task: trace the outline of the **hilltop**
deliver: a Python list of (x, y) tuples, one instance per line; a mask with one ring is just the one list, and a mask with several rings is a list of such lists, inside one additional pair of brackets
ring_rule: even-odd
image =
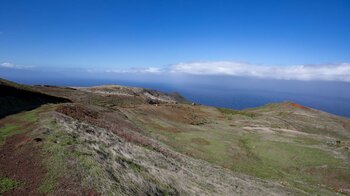
[(38, 86), (28, 86), (0, 80), (0, 194), (9, 195), (108, 195), (270, 195), (300, 195), (319, 194), (323, 195), (350, 194), (350, 119), (334, 115), (290, 102), (274, 103), (257, 108), (238, 110), (212, 107), (190, 103), (178, 93), (169, 94), (149, 89), (111, 85), (91, 87), (66, 87), (42, 85)]

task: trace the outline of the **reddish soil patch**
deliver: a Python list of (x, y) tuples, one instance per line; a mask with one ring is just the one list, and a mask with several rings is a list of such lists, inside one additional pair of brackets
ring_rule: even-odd
[(310, 108), (308, 108), (299, 104), (295, 103), (291, 103), (291, 106), (302, 109), (306, 110), (310, 110)]
[(41, 162), (40, 143), (34, 142), (24, 134), (18, 134), (8, 138), (0, 151), (0, 169), (1, 173), (5, 176), (23, 183), (20, 187), (14, 190), (5, 193), (4, 195), (38, 195), (36, 190), (40, 185), (45, 176), (46, 171)]
[(0, 120), (0, 127), (3, 127), (7, 125), (8, 124), (15, 124), (19, 123), (17, 119), (7, 117)]
[(65, 114), (71, 117), (80, 121), (90, 121), (90, 123), (94, 123), (99, 116), (99, 113), (90, 109), (87, 109), (87, 108), (80, 105), (61, 105), (55, 110), (61, 113)]
[(55, 191), (54, 191), (53, 195), (60, 195), (79, 196), (97, 196), (101, 195), (94, 190), (90, 188), (84, 187), (81, 185), (80, 176), (75, 176), (77, 177), (72, 177), (70, 178), (64, 177), (60, 180), (59, 185)]
[(125, 116), (119, 115), (115, 112), (107, 111), (99, 111), (96, 109), (94, 109), (80, 105), (76, 104), (71, 104), (69, 105), (62, 105), (57, 108), (56, 111), (71, 117), (79, 121), (85, 122), (90, 124), (96, 126), (117, 131), (118, 130), (127, 130), (139, 132), (143, 132), (140, 129), (128, 121)]
[[(45, 157), (43, 156), (41, 147), (44, 140), (44, 138), (38, 137), (33, 139), (27, 135), (37, 127), (35, 123), (23, 121), (14, 116), (10, 116), (0, 120), (0, 127), (10, 124), (16, 124), (20, 125), (21, 129), (26, 131), (22, 134), (17, 134), (6, 138), (5, 143), (0, 148), (0, 175), (18, 181), (21, 185), (16, 189), (5, 192), (3, 195), (43, 195), (37, 192), (37, 190), (41, 185), (47, 173), (46, 167), (42, 161)], [(61, 190), (58, 195), (98, 195), (94, 191), (82, 186), (78, 178), (66, 178), (63, 180), (59, 181), (58, 189)], [(39, 112), (41, 113), (50, 109), (45, 109), (45, 110)], [(77, 194), (72, 193), (73, 189)]]

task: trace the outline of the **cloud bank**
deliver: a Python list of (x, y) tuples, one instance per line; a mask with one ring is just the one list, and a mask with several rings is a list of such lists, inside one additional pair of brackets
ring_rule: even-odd
[[(107, 70), (104, 72), (111, 73), (163, 73), (167, 72), (167, 69), (163, 68), (155, 67), (148, 67), (146, 68), (139, 68), (123, 69), (125, 70), (119, 69)], [(93, 70), (89, 72), (94, 72), (94, 70)]]
[[(314, 65), (300, 65), (280, 66), (260, 65), (242, 62), (226, 61), (217, 61), (213, 62), (194, 62), (173, 64), (161, 67), (149, 67), (125, 69), (109, 70), (92, 70), (78, 69), (73, 73), (78, 72), (84, 75), (84, 73), (87, 75), (96, 73), (105, 74), (166, 74), (176, 74), (199, 75), (214, 75), (218, 76), (222, 75), (244, 77), (250, 77), (268, 79), (296, 80), (311, 81), (337, 81), (350, 82), (350, 63), (349, 63)], [(26, 70), (47, 71), (52, 69), (46, 69), (45, 67), (29, 66), (18, 65), (8, 62), (0, 63), (0, 68), (18, 70)], [(60, 69), (60, 72), (64, 73), (68, 72), (72, 72), (72, 70)]]
[(13, 68), (16, 66), (14, 64), (6, 62), (0, 64), (1, 67), (9, 68)]
[(243, 76), (265, 78), (279, 79), (296, 80), (317, 80), (340, 81), (346, 81), (350, 82), (350, 64), (346, 63), (330, 65), (306, 65), (284, 66), (277, 66), (255, 65), (247, 63), (231, 62), (196, 62), (192, 63), (183, 63), (172, 65), (170, 67), (170, 72), (177, 73), (197, 74), (202, 75), (222, 75)]
[(37, 67), (35, 66), (21, 65), (13, 64), (15, 63), (6, 62), (2, 62), (4, 63), (0, 63), (0, 68), (15, 69), (31, 69)]
[(315, 65), (304, 65), (282, 66), (256, 65), (248, 63), (227, 61), (220, 61), (218, 62), (195, 62), (174, 64), (166, 66), (162, 68), (153, 67), (127, 70), (109, 70), (109, 72), (126, 73), (169, 73), (182, 74), (205, 75), (223, 75), (234, 76), (251, 77), (271, 79), (298, 80), (303, 80), (308, 81), (312, 80), (331, 81), (341, 81), (350, 82), (350, 63)]

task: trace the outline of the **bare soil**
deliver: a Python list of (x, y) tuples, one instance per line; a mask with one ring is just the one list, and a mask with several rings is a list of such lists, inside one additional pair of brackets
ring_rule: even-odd
[(46, 172), (45, 167), (41, 164), (42, 157), (40, 151), (40, 142), (36, 142), (24, 134), (19, 134), (7, 138), (6, 142), (2, 149), (0, 149), (0, 171), (3, 173), (1, 174), (22, 183), (20, 187), (11, 191), (5, 193), (4, 195), (40, 195), (36, 190), (40, 185), (45, 176)]
[(310, 110), (310, 108), (308, 108), (299, 104), (295, 103), (291, 103), (292, 106), (298, 108), (306, 110)]

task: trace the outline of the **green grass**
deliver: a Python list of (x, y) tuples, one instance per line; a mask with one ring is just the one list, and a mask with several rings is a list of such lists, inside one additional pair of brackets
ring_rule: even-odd
[(241, 115), (246, 116), (252, 118), (257, 117), (258, 115), (257, 113), (246, 111), (240, 110), (236, 110), (224, 108), (217, 108), (220, 112), (226, 115), (228, 115), (228, 118), (230, 118), (229, 115)]
[[(60, 177), (66, 174), (68, 169), (67, 168), (67, 158), (71, 157), (72, 153), (67, 150), (67, 148), (74, 143), (73, 138), (66, 135), (61, 132), (55, 131), (55, 132), (46, 137), (43, 147), (44, 152), (49, 156), (45, 163), (48, 169), (46, 176), (42, 184), (39, 188), (39, 192), (46, 194), (52, 192), (55, 188), (58, 183)], [(52, 129), (56, 129), (55, 125)]]
[[(23, 112), (9, 116), (4, 119), (5, 125), (2, 127), (0, 127), (0, 148), (5, 142), (6, 138), (7, 138), (14, 135), (19, 134), (32, 129), (36, 125), (34, 124), (38, 121), (39, 115), (39, 113), (45, 109), (49, 109), (54, 105), (48, 105), (29, 111)], [(0, 176), (0, 194), (8, 190), (14, 189), (15, 188), (21, 185), (22, 184), (14, 180), (8, 178), (4, 178)]]
[(66, 154), (63, 146), (53, 144), (53, 143), (49, 142), (45, 142), (44, 147), (44, 148), (51, 156), (46, 160), (46, 164), (48, 169), (48, 171), (44, 180), (42, 184), (38, 189), (40, 193), (44, 193), (45, 194), (49, 193), (54, 190), (58, 182), (60, 176), (66, 172), (67, 168), (67, 164), (65, 160), (66, 156)]
[[(232, 164), (232, 159), (230, 159), (230, 155), (227, 149), (230, 148), (230, 145), (236, 143), (234, 142), (238, 140), (230, 133), (217, 131), (216, 130), (212, 130), (208, 131), (186, 131), (178, 133), (162, 131), (157, 133), (159, 133), (167, 138), (164, 142), (171, 146), (175, 147), (179, 151), (183, 153), (189, 154), (195, 157), (206, 160), (210, 162), (228, 167)], [(204, 141), (202, 142), (193, 142), (195, 141)]]
[(5, 125), (5, 126), (0, 128), (0, 148), (3, 145), (7, 137), (20, 133), (21, 133), (21, 131), (19, 126), (14, 124), (7, 124), (9, 125)]
[(326, 164), (329, 165), (336, 165), (339, 161), (328, 153), (320, 149), (297, 145), (292, 143), (281, 142), (267, 141), (250, 141), (249, 146), (254, 146), (255, 148), (251, 150), (257, 155), (264, 161), (275, 167), (287, 168), (290, 167), (302, 167), (321, 166)]
[(315, 168), (326, 165), (329, 167), (337, 167), (341, 165), (340, 161), (334, 158), (331, 154), (319, 149), (306, 146), (303, 146), (293, 143), (270, 141), (266, 141), (254, 138), (245, 138), (241, 140), (244, 147), (248, 153), (246, 159), (239, 160), (232, 168), (235, 170), (266, 179), (283, 180), (289, 181), (291, 183), (294, 181), (302, 181), (311, 185), (314, 184), (321, 183), (320, 180), (313, 177), (304, 172), (306, 169)]
[[(284, 135), (278, 134), (267, 137), (263, 134), (246, 132), (243, 134), (237, 127), (229, 130), (221, 124), (215, 125), (218, 129), (203, 127), (199, 130), (185, 130), (181, 132), (173, 132), (154, 129), (149, 129), (153, 136), (161, 135), (162, 141), (171, 146), (178, 151), (209, 162), (223, 166), (237, 172), (241, 172), (264, 179), (273, 180), (279, 182), (284, 182), (288, 186), (300, 189), (310, 193), (327, 194), (332, 193), (326, 188), (318, 186), (325, 183), (324, 180), (330, 174), (326, 172), (315, 175), (305, 172), (316, 168), (327, 167), (330, 172), (343, 171), (336, 173), (343, 183), (350, 183), (350, 178), (340, 178), (340, 174), (346, 172), (343, 168), (349, 168), (350, 164), (336, 158), (329, 152), (316, 147), (322, 142), (313, 138), (301, 137), (293, 137), (289, 139)], [(230, 116), (237, 113), (228, 110)], [(158, 126), (149, 126), (153, 128)], [(204, 142), (195, 142), (197, 141), (206, 141)]]
[(319, 193), (325, 190), (316, 186), (323, 183), (323, 178), (327, 177), (327, 173), (320, 174), (323, 177), (311, 175), (306, 172), (309, 169), (318, 168), (324, 166), (332, 168), (342, 167), (341, 161), (335, 158), (329, 153), (319, 149), (293, 143), (270, 141), (248, 136), (249, 137), (242, 138), (241, 141), (243, 147), (247, 153), (245, 159), (239, 159), (233, 166), (233, 170), (245, 173), (265, 179), (270, 179), (278, 181), (286, 181), (290, 186), (300, 188), (310, 193)]
[(305, 137), (297, 137), (299, 138), (295, 138), (294, 141), (296, 143), (302, 144), (305, 145), (318, 145), (325, 142), (314, 139)]
[[(104, 182), (103, 178), (104, 179), (108, 179), (107, 175), (101, 168), (91, 155), (89, 152), (80, 151), (78, 146), (83, 144), (82, 141), (77, 140), (74, 136), (60, 131), (56, 125), (52, 125), (53, 132), (45, 138), (44, 143), (43, 149), (45, 153), (48, 157), (45, 162), (48, 172), (42, 184), (39, 188), (39, 192), (43, 194), (49, 194), (53, 192), (58, 185), (59, 181), (62, 177), (66, 177), (73, 176), (73, 177), (80, 176), (85, 186), (89, 187), (93, 186), (95, 188), (101, 187)], [(72, 168), (68, 168), (68, 160), (75, 161), (76, 165)], [(95, 179), (92, 183), (91, 179)]]
[(19, 134), (26, 130), (28, 126), (34, 123), (38, 120), (38, 114), (40, 110), (41, 109), (38, 109), (30, 111), (26, 112), (23, 112), (9, 117), (7, 118), (15, 120), (13, 121), (9, 121), (9, 123), (5, 123), (4, 127), (0, 127), (0, 147), (3, 145), (7, 137), (9, 137), (13, 135)]
[(38, 119), (38, 114), (40, 110), (38, 109), (39, 110), (34, 110), (26, 112), (22, 114), (21, 114), (19, 118), (24, 121), (34, 123), (32, 122), (36, 122)]
[(14, 189), (22, 185), (21, 184), (21, 183), (15, 180), (5, 177), (0, 176), (0, 196), (1, 194)]

